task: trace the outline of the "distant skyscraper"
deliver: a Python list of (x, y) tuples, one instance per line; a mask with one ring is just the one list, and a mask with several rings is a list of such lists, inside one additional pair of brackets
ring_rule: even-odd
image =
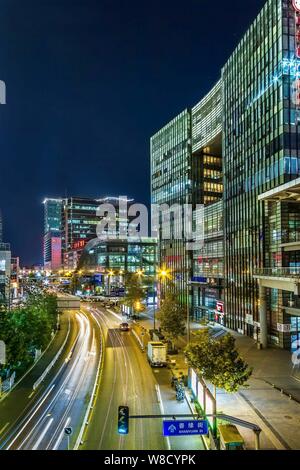
[(62, 199), (58, 198), (46, 198), (44, 201), (44, 265), (45, 269), (57, 270), (61, 265), (62, 260), (61, 249), (61, 228), (62, 206)]

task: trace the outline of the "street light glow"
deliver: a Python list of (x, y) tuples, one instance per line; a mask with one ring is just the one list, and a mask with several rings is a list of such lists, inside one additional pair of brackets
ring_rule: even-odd
[(163, 279), (167, 279), (166, 278), (170, 279), (171, 277), (171, 275), (170, 270), (164, 267), (159, 270), (158, 271), (158, 276)]

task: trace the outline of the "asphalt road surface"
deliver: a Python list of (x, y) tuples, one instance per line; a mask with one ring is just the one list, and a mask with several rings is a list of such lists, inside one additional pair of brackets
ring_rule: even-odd
[[(0, 448), (4, 449), (53, 450), (73, 448), (79, 434), (95, 380), (99, 360), (101, 336), (98, 324), (90, 314), (81, 311), (70, 313), (70, 330), (67, 343), (56, 365), (55, 374), (46, 386), (41, 385), (36, 392), (19, 387), (23, 393), (23, 398), (25, 405), (23, 412), (13, 421), (8, 423), (0, 436)], [(72, 433), (69, 438), (65, 433), (65, 428), (72, 428)], [(14, 398), (14, 391), (3, 403)], [(25, 395), (28, 401), (26, 405)]]
[(129, 420), (130, 431), (127, 436), (118, 435), (117, 426), (118, 406), (123, 405), (129, 406), (131, 415), (150, 414), (161, 414), (155, 386), (156, 382), (153, 372), (146, 359), (146, 355), (141, 353), (136, 341), (130, 332), (120, 332), (119, 327), (120, 321), (117, 317), (103, 309), (94, 305), (87, 307), (95, 319), (101, 326), (104, 335), (105, 347), (104, 366), (97, 399), (83, 440), (82, 449), (127, 450), (167, 450), (167, 441), (162, 435), (162, 420), (156, 419)]

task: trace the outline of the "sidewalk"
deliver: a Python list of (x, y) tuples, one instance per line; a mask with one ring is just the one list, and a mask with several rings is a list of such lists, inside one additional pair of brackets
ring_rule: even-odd
[[(175, 389), (171, 388), (171, 380), (172, 374), (170, 370), (166, 369), (159, 369), (161, 370), (154, 369), (159, 389), (158, 396), (160, 402), (161, 414), (172, 414), (176, 415), (181, 414), (192, 414), (192, 411), (187, 401), (181, 403), (177, 402)], [(168, 439), (170, 444), (170, 450), (206, 450), (202, 438), (199, 436), (189, 436), (185, 437), (171, 437)], [(183, 418), (187, 420), (190, 418)]]
[[(171, 381), (173, 374), (177, 375), (177, 370), (173, 368), (172, 369), (164, 368), (154, 368), (153, 371), (157, 383), (156, 390), (161, 414), (173, 415), (178, 415), (182, 414), (187, 415), (191, 415), (193, 412), (187, 400), (181, 403), (177, 402), (175, 389), (171, 388)], [(153, 328), (153, 319), (142, 313), (138, 322), (131, 322), (131, 331), (140, 347), (145, 351), (147, 350), (147, 344), (151, 339), (148, 330)], [(166, 442), (169, 450), (206, 450), (205, 446), (201, 437), (199, 436), (187, 436), (186, 438), (182, 437), (167, 437)], [(120, 321), (125, 321), (127, 317), (115, 312), (113, 309), (106, 309)], [(188, 420), (190, 418), (183, 418)]]
[[(233, 416), (255, 423), (262, 428), (261, 445), (262, 449), (300, 449), (300, 404), (295, 400), (300, 400), (300, 372), (293, 367), (290, 352), (274, 348), (263, 350), (258, 350), (255, 341), (248, 337), (244, 336), (232, 331), (228, 331), (235, 337), (237, 347), (242, 356), (253, 369), (253, 374), (247, 387), (243, 387), (238, 394), (227, 394), (222, 390), (218, 390), (217, 397), (218, 412)], [(175, 357), (176, 363), (174, 374), (182, 373), (186, 375), (188, 370), (182, 350), (187, 342), (183, 336), (178, 343), (181, 352)], [(245, 440), (247, 449), (254, 449), (254, 440), (252, 432), (244, 429), (239, 429)], [(144, 314), (138, 323), (146, 329), (153, 328), (153, 319), (150, 311), (150, 318)], [(191, 330), (199, 329), (199, 325), (191, 324)], [(168, 395), (165, 391), (166, 404), (168, 401)]]

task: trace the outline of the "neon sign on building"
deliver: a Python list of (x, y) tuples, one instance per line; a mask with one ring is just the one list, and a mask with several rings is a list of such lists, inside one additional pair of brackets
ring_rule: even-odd
[(73, 243), (73, 250), (83, 249), (84, 248), (86, 244), (86, 240), (79, 240)]

